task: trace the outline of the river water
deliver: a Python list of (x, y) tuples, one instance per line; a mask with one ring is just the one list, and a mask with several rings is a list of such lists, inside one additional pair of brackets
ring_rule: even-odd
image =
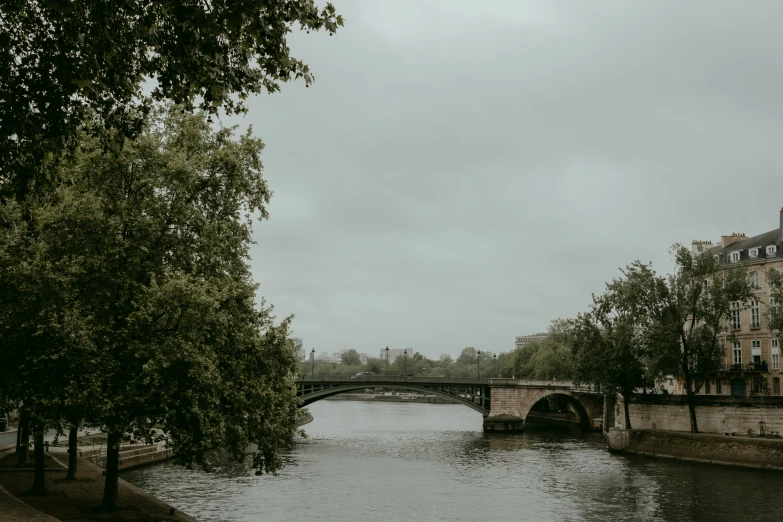
[(608, 454), (600, 434), (585, 434), (574, 431), (529, 431), (522, 434), (483, 434), (481, 416), (462, 405), (410, 404), (337, 401), (321, 401), (309, 407), (315, 420), (304, 427), (310, 438), (298, 441), (287, 457), (287, 466), (276, 476), (256, 476), (240, 465), (209, 473), (164, 463), (125, 472), (122, 477), (202, 521), (303, 521), (312, 522), (529, 520), (533, 521), (676, 520), (783, 520), (783, 474)]

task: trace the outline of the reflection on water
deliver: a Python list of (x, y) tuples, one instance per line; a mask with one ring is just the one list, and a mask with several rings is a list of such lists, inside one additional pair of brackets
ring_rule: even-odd
[(461, 405), (444, 405), (321, 401), (309, 407), (316, 419), (305, 427), (309, 438), (298, 441), (288, 457), (288, 465), (276, 476), (256, 476), (244, 466), (224, 466), (210, 474), (164, 463), (124, 473), (122, 477), (204, 521), (363, 521), (367, 520), (388, 521), (471, 521), (515, 518), (519, 520), (783, 520), (783, 476), (779, 474), (613, 455), (607, 452), (600, 435), (566, 431), (539, 431), (520, 434), (483, 434), (480, 415)]

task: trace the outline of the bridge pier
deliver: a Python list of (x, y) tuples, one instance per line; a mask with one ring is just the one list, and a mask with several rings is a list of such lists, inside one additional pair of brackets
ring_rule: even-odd
[(506, 432), (520, 432), (524, 430), (524, 419), (516, 416), (508, 415), (492, 415), (483, 418), (483, 430), (487, 432), (503, 431)]

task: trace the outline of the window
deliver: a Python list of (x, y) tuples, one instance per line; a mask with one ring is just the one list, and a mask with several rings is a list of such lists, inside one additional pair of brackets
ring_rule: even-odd
[(750, 282), (752, 287), (756, 289), (759, 287), (758, 280), (758, 271), (754, 271), (750, 273)]
[(766, 247), (766, 252), (767, 256), (774, 256), (776, 253), (776, 247), (775, 245), (771, 245)]
[(759, 377), (754, 377), (753, 380), (753, 393), (757, 394), (761, 393), (762, 389), (762, 379)]
[(757, 364), (761, 364), (761, 347), (760, 340), (752, 340), (752, 352), (751, 354), (753, 363)]
[(732, 329), (737, 330), (741, 329), (740, 310), (740, 302), (733, 302), (731, 306), (731, 321)]
[(737, 251), (729, 253), (729, 262), (734, 263), (734, 262), (738, 262), (740, 259), (740, 251)]
[(781, 391), (780, 384), (780, 379), (779, 377), (775, 377), (774, 379), (773, 377), (773, 394), (780, 395)]
[(750, 301), (751, 321), (750, 328), (760, 328), (760, 316), (759, 299), (753, 299)]
[(771, 344), (771, 365), (772, 369), (776, 370), (780, 369), (780, 352), (779, 343), (777, 339), (772, 339)]
[(721, 395), (722, 393), (722, 381), (719, 377), (715, 382), (715, 390), (716, 394)]
[(711, 393), (710, 386), (710, 379), (706, 379), (704, 385), (704, 392), (705, 394), (709, 394)]
[(759, 250), (758, 248), (754, 248), (749, 250), (749, 257), (752, 258), (757, 258), (758, 256)]
[(732, 346), (733, 344), (733, 362), (736, 366), (742, 364), (742, 358), (741, 341), (733, 341)]

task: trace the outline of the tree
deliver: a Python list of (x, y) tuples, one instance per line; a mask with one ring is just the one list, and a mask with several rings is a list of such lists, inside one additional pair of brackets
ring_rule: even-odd
[(357, 366), (362, 364), (360, 355), (355, 349), (351, 349), (346, 351), (341, 354), (341, 363), (346, 365)]
[[(0, 391), (8, 401), (14, 402), (22, 411), (22, 440), (19, 465), (25, 466), (30, 427), (36, 440), (36, 470), (32, 492), (45, 495), (42, 447), (43, 435), (48, 428), (59, 428), (62, 417), (74, 417), (80, 406), (91, 400), (82, 393), (83, 385), (93, 381), (95, 348), (89, 337), (89, 324), (77, 299), (81, 281), (90, 267), (68, 241), (68, 230), (59, 226), (60, 215), (58, 211), (64, 208), (58, 194), (51, 193), (21, 202), (11, 200), (0, 206), (0, 270), (4, 275), (0, 284), (0, 333), (4, 340), (4, 351), (0, 366), (6, 386)], [(75, 466), (69, 466), (69, 477), (75, 472)]]
[(473, 347), (465, 347), (457, 358), (456, 363), (462, 365), (475, 365), (478, 359), (477, 350)]
[[(104, 125), (103, 137), (116, 149), (123, 136), (135, 136), (140, 130), (153, 101), (172, 100), (190, 110), (196, 102), (202, 110), (215, 115), (221, 107), (228, 113), (245, 110), (244, 100), (252, 93), (279, 91), (280, 82), (301, 78), (309, 85), (313, 77), (307, 65), (291, 56), (286, 38), (296, 24), (306, 31), (325, 29), (332, 35), (344, 22), (329, 3), (320, 11), (312, 0), (260, 0), (185, 2), (175, 0), (106, 2), (102, 0), (9, 0), (0, 4), (0, 93), (0, 180), (12, 181), (10, 188), (22, 195), (30, 188), (30, 181), (45, 182), (44, 176), (54, 173), (50, 162), (77, 144), (77, 130), (96, 113)], [(150, 96), (145, 96), (142, 87), (144, 81), (153, 86)]]
[(625, 428), (631, 428), (628, 400), (644, 382), (643, 360), (646, 354), (645, 334), (649, 325), (647, 309), (645, 305), (651, 286), (655, 289), (656, 276), (650, 267), (637, 261), (622, 271), (623, 276), (607, 284), (605, 294), (594, 298), (590, 311), (577, 317), (570, 339), (573, 347), (574, 361), (574, 382), (579, 383), (591, 383), (609, 396), (623, 395), (624, 400)]
[(682, 377), (687, 396), (692, 433), (698, 433), (695, 403), (695, 395), (707, 377), (719, 369), (726, 350), (725, 341), (734, 337), (727, 325), (733, 307), (741, 310), (754, 295), (749, 279), (746, 265), (740, 263), (724, 266), (713, 256), (701, 250), (694, 255), (686, 248), (676, 244), (672, 249), (676, 264), (676, 271), (662, 282), (658, 281), (643, 297), (652, 321), (649, 338), (650, 354), (658, 368)]
[(766, 274), (771, 301), (766, 313), (768, 327), (775, 337), (779, 339), (783, 339), (783, 309), (780, 305), (783, 301), (783, 273), (773, 268), (768, 268)]
[[(261, 173), (261, 143), (249, 132), (235, 140), (232, 129), (212, 130), (205, 114), (192, 115), (173, 109), (152, 111), (140, 136), (116, 154), (106, 154), (99, 137), (82, 134), (79, 151), (61, 166), (62, 184), (36, 212), (34, 220), (40, 233), (24, 236), (38, 245), (47, 245), (49, 260), (70, 260), (79, 267), (63, 282), (65, 295), (71, 295), (67, 309), (86, 338), (72, 345), (89, 347), (93, 374), (79, 385), (79, 393), (94, 400), (79, 403), (90, 422), (108, 433), (108, 455), (103, 505), (108, 511), (116, 507), (119, 445), (125, 439), (168, 441), (180, 463), (208, 466), (208, 451), (225, 447), (236, 461), (250, 454), (257, 472), (272, 472), (281, 465), (280, 448), (295, 434), (298, 403), (292, 383), (297, 360), (287, 341), (289, 319), (276, 324), (270, 307), (256, 303), (254, 285), (247, 263), (252, 217), (267, 218), (265, 207), (271, 195)], [(60, 374), (43, 365), (36, 368), (44, 383), (27, 391), (25, 406), (54, 418), (53, 384)], [(72, 344), (59, 343), (56, 350), (40, 352), (52, 360)]]

